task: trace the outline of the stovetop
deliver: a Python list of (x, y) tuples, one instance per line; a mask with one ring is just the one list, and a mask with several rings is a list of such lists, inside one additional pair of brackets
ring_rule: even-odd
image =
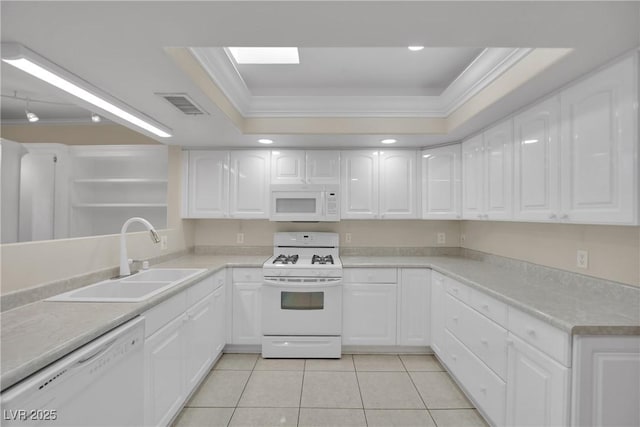
[(274, 255), (267, 260), (263, 266), (264, 276), (325, 277), (342, 277), (342, 264), (339, 257), (338, 238), (337, 233), (322, 233), (275, 233), (274, 238)]

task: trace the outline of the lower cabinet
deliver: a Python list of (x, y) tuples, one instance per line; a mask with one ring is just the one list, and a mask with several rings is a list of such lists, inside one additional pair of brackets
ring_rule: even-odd
[(262, 340), (262, 327), (261, 316), (262, 308), (261, 293), (263, 272), (261, 268), (235, 268), (232, 273), (232, 339), (231, 343), (238, 345), (254, 345), (261, 344)]
[(144, 313), (147, 324), (145, 343), (145, 426), (165, 426), (169, 424), (187, 399), (207, 373), (224, 347), (225, 341), (225, 327), (224, 276), (222, 271), (222, 275), (211, 276)]
[(430, 300), (431, 304), (430, 309), (430, 325), (431, 329), (430, 338), (430, 346), (435, 354), (442, 358), (445, 355), (443, 351), (444, 347), (445, 318), (444, 301), (445, 292), (444, 287), (444, 276), (436, 271), (431, 271), (431, 296)]
[(513, 426), (568, 426), (569, 380), (570, 369), (560, 364), (533, 347), (511, 334), (508, 352), (507, 410), (506, 425)]
[(430, 270), (418, 268), (403, 268), (398, 270), (400, 282), (399, 285), (398, 307), (397, 344), (403, 346), (425, 346), (430, 345), (430, 300), (431, 296), (430, 281)]
[(344, 283), (343, 288), (343, 332), (342, 339), (343, 345), (396, 345), (396, 291), (397, 285), (393, 283)]

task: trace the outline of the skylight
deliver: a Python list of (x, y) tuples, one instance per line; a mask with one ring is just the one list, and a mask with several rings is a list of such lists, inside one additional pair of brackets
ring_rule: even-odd
[(299, 56), (297, 47), (229, 47), (228, 50), (233, 57), (237, 64), (299, 64)]

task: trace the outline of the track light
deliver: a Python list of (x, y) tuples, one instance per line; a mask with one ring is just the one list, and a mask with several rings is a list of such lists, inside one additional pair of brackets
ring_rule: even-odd
[(101, 118), (98, 114), (94, 113), (93, 112), (91, 116), (91, 120), (93, 123), (97, 123), (101, 122)]
[(25, 112), (27, 119), (30, 123), (34, 123), (38, 121), (39, 119), (39, 117), (34, 113), (29, 110), (29, 99), (27, 99), (26, 102)]
[(21, 45), (14, 43), (2, 43), (0, 49), (2, 53), (2, 61), (15, 67), (54, 86), (80, 99), (85, 106), (99, 109), (103, 116), (112, 118), (121, 123), (126, 122), (144, 130), (156, 136), (164, 138), (171, 137), (170, 130), (120, 101), (94, 87), (90, 84)]

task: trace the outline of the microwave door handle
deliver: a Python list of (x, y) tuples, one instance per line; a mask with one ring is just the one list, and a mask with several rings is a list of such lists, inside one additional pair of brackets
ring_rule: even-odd
[(323, 190), (320, 194), (321, 204), (321, 217), (324, 218), (325, 216), (325, 193)]

